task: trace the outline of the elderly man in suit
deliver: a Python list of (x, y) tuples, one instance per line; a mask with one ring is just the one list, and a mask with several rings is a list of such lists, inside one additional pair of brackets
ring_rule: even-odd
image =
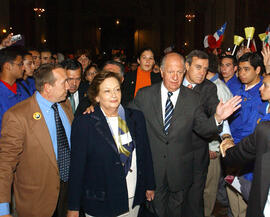
[(35, 74), (35, 81), (37, 92), (31, 97), (8, 110), (3, 117), (2, 128), (2, 136), (0, 139), (0, 216), (10, 216), (8, 211), (11, 194), (12, 182), (13, 184), (17, 212), (19, 217), (62, 217), (66, 215), (67, 203), (67, 186), (70, 156), (69, 137), (70, 139), (71, 124), (73, 117), (72, 111), (69, 103), (63, 102), (66, 98), (68, 87), (66, 71), (59, 65), (44, 64), (39, 68)]
[(161, 73), (163, 82), (139, 90), (131, 106), (140, 110), (144, 113), (149, 137), (152, 154), (156, 184), (157, 185), (154, 202), (159, 217), (181, 217), (183, 205), (186, 200), (187, 192), (192, 183), (193, 173), (193, 168), (194, 148), (192, 144), (192, 136), (193, 130), (203, 137), (208, 137), (222, 130), (221, 122), (239, 108), (238, 103), (242, 100), (237, 97), (233, 98), (226, 103), (219, 103), (216, 110), (215, 114), (208, 118), (205, 114), (200, 104), (200, 95), (186, 87), (181, 85), (185, 72), (184, 58), (179, 53), (169, 53), (163, 59), (161, 65)]

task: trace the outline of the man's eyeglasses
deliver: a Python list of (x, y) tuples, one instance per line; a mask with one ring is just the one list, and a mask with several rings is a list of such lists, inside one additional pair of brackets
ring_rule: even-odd
[(69, 83), (80, 82), (81, 80), (81, 78), (68, 78), (67, 81)]

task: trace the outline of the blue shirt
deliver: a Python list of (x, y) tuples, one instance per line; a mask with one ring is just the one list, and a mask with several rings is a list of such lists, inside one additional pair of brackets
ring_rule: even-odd
[(22, 80), (21, 83), (26, 87), (30, 94), (30, 96), (32, 96), (36, 90), (35, 86), (35, 82), (33, 78), (31, 77), (27, 77), (27, 78), (26, 80)]
[(233, 96), (237, 95), (236, 93), (238, 92), (241, 87), (242, 84), (235, 74), (234, 75), (234, 76), (226, 82), (223, 80), (226, 84), (230, 90), (232, 92)]
[[(53, 146), (56, 157), (57, 160), (58, 156), (57, 147), (57, 143), (56, 126), (54, 116), (54, 111), (51, 107), (54, 103), (51, 102), (42, 97), (39, 92), (36, 92), (36, 99), (41, 110), (42, 114), (44, 118), (49, 131)], [(57, 103), (58, 108), (60, 117), (62, 121), (63, 126), (64, 126), (69, 145), (70, 148), (71, 125), (64, 111), (61, 106)], [(0, 215), (5, 215), (9, 214), (9, 203), (0, 203)]]
[[(234, 115), (230, 117), (230, 127), (231, 131), (235, 144), (239, 143), (242, 139), (253, 133), (256, 127), (258, 118), (259, 116), (259, 111), (261, 107), (265, 109), (266, 102), (262, 102), (259, 90), (262, 84), (263, 79), (261, 76), (260, 82), (250, 89), (246, 91), (245, 88), (245, 84), (242, 84), (240, 90), (236, 91), (236, 95), (238, 95), (242, 97), (241, 108), (233, 114)], [(243, 175), (245, 179), (250, 180), (250, 182), (253, 178), (253, 173), (248, 173)], [(250, 168), (249, 166), (248, 170), (252, 170), (251, 166)]]
[(263, 102), (260, 95), (259, 88), (261, 87), (262, 83), (262, 77), (260, 81), (258, 84), (257, 84), (252, 88), (246, 91), (244, 86), (246, 85), (242, 84), (240, 89), (236, 92), (236, 95), (238, 95), (242, 97), (241, 107), (229, 118), (230, 127), (231, 131), (235, 144), (238, 143), (244, 138), (251, 134), (252, 134), (255, 129), (257, 121), (258, 116), (259, 108)]
[(15, 94), (10, 90), (6, 87), (4, 83), (0, 81), (0, 137), (1, 135), (1, 130), (2, 118), (5, 112), (10, 108), (20, 102), (28, 98), (29, 96), (23, 89), (20, 85), (17, 85), (17, 94)]

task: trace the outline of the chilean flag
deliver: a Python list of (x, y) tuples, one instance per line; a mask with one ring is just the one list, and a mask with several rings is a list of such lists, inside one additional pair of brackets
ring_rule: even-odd
[(266, 46), (270, 46), (270, 26), (268, 26), (266, 30), (266, 36), (264, 41), (265, 45)]
[(209, 35), (205, 36), (204, 41), (204, 47), (207, 48), (208, 48), (208, 47), (213, 49), (218, 48), (222, 45), (221, 44), (226, 27), (227, 23), (227, 21), (221, 28), (214, 33), (214, 35)]

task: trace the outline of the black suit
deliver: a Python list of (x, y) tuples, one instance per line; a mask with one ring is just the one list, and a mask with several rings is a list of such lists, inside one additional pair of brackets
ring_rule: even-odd
[[(122, 87), (122, 99), (121, 103), (125, 106), (126, 105), (134, 99), (134, 95), (136, 86), (137, 74), (137, 70), (135, 71), (131, 71), (126, 74)], [(151, 84), (159, 83), (162, 79), (160, 73), (157, 73), (151, 72), (150, 76), (151, 80)]]
[[(192, 143), (196, 150), (194, 153), (193, 183), (188, 193), (189, 195), (188, 204), (187, 202), (186, 216), (199, 217), (204, 217), (204, 211), (203, 194), (206, 180), (207, 176), (209, 161), (209, 148), (208, 143), (209, 141), (199, 135), (195, 131), (192, 136)], [(216, 111), (216, 108), (219, 102), (217, 95), (217, 89), (216, 85), (209, 80), (205, 79), (202, 83), (195, 86), (193, 90), (199, 93), (204, 112), (209, 118), (214, 115)]]
[(90, 106), (90, 103), (88, 98), (87, 93), (89, 87), (89, 83), (87, 82), (81, 82), (79, 87), (78, 89), (79, 103), (75, 111), (74, 116), (75, 117), (76, 117), (83, 113), (86, 109), (86, 108)]
[(179, 94), (171, 122), (168, 135), (164, 134), (164, 127), (162, 114), (161, 93), (161, 84), (160, 83), (139, 90), (131, 106), (137, 108), (143, 112), (146, 119), (147, 130), (149, 135), (157, 188), (156, 196), (158, 196), (158, 192), (165, 184), (168, 192), (182, 192), (182, 193), (177, 200), (178, 205), (177, 209), (166, 211), (170, 205), (170, 202), (166, 201), (159, 201), (155, 200), (157, 210), (160, 217), (181, 217), (182, 204), (185, 200), (186, 192), (190, 187), (192, 183), (193, 173), (194, 149), (192, 145), (192, 134), (193, 130), (205, 137), (209, 137), (218, 132), (218, 129), (213, 116), (208, 119), (200, 106), (200, 99), (199, 94), (183, 86), (181, 86)]
[(237, 145), (227, 150), (225, 160), (226, 164), (231, 165), (237, 165), (241, 164), (244, 165), (254, 160), (255, 160), (254, 173), (252, 185), (250, 194), (248, 202), (247, 214), (245, 215), (248, 217), (264, 217), (263, 213), (265, 205), (268, 195), (270, 184), (270, 135), (269, 137), (270, 129), (270, 121), (266, 121), (260, 123), (255, 129), (254, 133), (244, 139)]

